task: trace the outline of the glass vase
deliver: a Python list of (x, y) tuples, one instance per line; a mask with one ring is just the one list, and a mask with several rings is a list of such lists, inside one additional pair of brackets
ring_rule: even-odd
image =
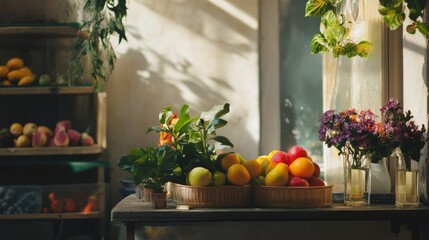
[(419, 174), (419, 170), (418, 161), (411, 159), (410, 157), (404, 156), (399, 148), (397, 148), (392, 155), (396, 161), (395, 194), (395, 205), (398, 207), (417, 207), (420, 205), (419, 190), (418, 184)]
[(387, 194), (391, 192), (391, 181), (389, 172), (387, 166), (387, 157), (383, 157), (378, 163), (371, 163), (371, 194)]
[(344, 179), (344, 201), (345, 205), (352, 206), (364, 206), (370, 204), (371, 182), (371, 163), (370, 158), (364, 157), (357, 159), (352, 158), (352, 156), (345, 154), (343, 157)]

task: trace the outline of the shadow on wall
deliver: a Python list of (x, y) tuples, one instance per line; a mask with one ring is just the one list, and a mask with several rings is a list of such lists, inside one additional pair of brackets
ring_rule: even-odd
[[(193, 60), (182, 56), (177, 57), (162, 53), (159, 45), (150, 45), (149, 37), (139, 30), (139, 21), (132, 21), (136, 14), (140, 14), (130, 8), (126, 26), (129, 41), (124, 43), (126, 50), (119, 54), (113, 74), (106, 86), (108, 103), (107, 114), (108, 119), (107, 130), (107, 154), (112, 166), (111, 181), (112, 205), (116, 204), (120, 199), (119, 192), (120, 184), (118, 180), (129, 177), (128, 173), (121, 170), (116, 166), (116, 161), (133, 147), (150, 146), (155, 146), (159, 136), (155, 133), (146, 134), (146, 130), (150, 126), (158, 124), (158, 114), (166, 105), (171, 105), (173, 109), (178, 112), (183, 104), (188, 104), (190, 108), (190, 114), (195, 115), (203, 111), (208, 111), (213, 105), (231, 102), (231, 112), (226, 116), (226, 120), (234, 119), (236, 127), (226, 126), (224, 130), (217, 133), (227, 136), (234, 143), (235, 132), (240, 134), (236, 141), (244, 138), (252, 146), (258, 143), (252, 141), (251, 134), (247, 132), (245, 121), (247, 120), (240, 111), (234, 112), (234, 104), (229, 98), (225, 96), (224, 92), (234, 92), (235, 88), (230, 79), (226, 79), (204, 72), (207, 69), (198, 69)], [(249, 46), (232, 44), (214, 39), (208, 39), (203, 35), (199, 35), (208, 41), (209, 48), (225, 52), (242, 57), (250, 50)], [(166, 1), (140, 1), (147, 7), (153, 9), (170, 8), (177, 7), (176, 2)], [(201, 7), (203, 1), (179, 1), (185, 4), (184, 9), (193, 3), (196, 16), (205, 11), (211, 11)], [(190, 19), (179, 23), (185, 28), (195, 30), (194, 24), (203, 22), (191, 17), (181, 17), (180, 19)], [(159, 19), (171, 18), (175, 21), (174, 17), (165, 9), (157, 12)], [(210, 57), (216, 58), (216, 53), (212, 56), (208, 55), (206, 66), (211, 66), (212, 62)], [(162, 36), (168, 37), (167, 29), (160, 29)], [(171, 26), (164, 24), (160, 27), (167, 28)], [(217, 61), (217, 68), (222, 67)], [(182, 12), (175, 9), (176, 14)], [(223, 14), (217, 18), (224, 18)], [(238, 153), (241, 149), (235, 149)], [(151, 23), (155, 22), (151, 18)]]

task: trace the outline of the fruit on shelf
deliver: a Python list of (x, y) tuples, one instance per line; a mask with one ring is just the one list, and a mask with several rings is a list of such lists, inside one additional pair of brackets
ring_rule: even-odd
[(65, 127), (61, 126), (57, 132), (55, 134), (54, 138), (54, 142), (55, 146), (60, 147), (65, 147), (69, 146), (69, 138), (67, 133), (66, 132)]
[(308, 155), (307, 151), (301, 146), (297, 145), (293, 145), (287, 152), (288, 157), (288, 161), (287, 164), (290, 166), (296, 159), (301, 158), (309, 156)]
[(22, 77), (18, 82), (18, 86), (22, 86), (31, 84), (35, 82), (37, 77), (35, 74), (30, 74), (32, 75)]
[(289, 167), (289, 168), (291, 175), (298, 177), (307, 178), (309, 178), (313, 176), (314, 170), (315, 168), (313, 162), (309, 160), (310, 159), (303, 157), (301, 157), (293, 161)]
[(64, 199), (63, 198), (64, 210), (67, 212), (73, 212), (77, 211), (77, 205), (76, 203), (72, 198), (68, 197)]
[(9, 128), (11, 134), (15, 137), (17, 137), (21, 135), (23, 131), (23, 126), (19, 123), (14, 123), (10, 126), (10, 130)]
[(274, 162), (270, 162), (266, 168), (266, 175), (268, 175), (271, 170), (275, 168), (278, 163)]
[(267, 156), (269, 161), (272, 161), (272, 157), (273, 157), (275, 153), (279, 152), (279, 150), (273, 150), (267, 155), (269, 156)]
[(5, 80), (0, 84), (3, 86), (11, 86), (12, 84), (10, 81), (6, 80)]
[(30, 138), (29, 138), (25, 135), (20, 135), (15, 141), (15, 146), (18, 147), (29, 147), (31, 145), (31, 141)]
[(48, 138), (45, 133), (40, 131), (36, 131), (32, 138), (32, 147), (45, 147), (48, 143)]
[(72, 124), (71, 121), (67, 120), (61, 120), (57, 122), (54, 133), (57, 133), (59, 131), (61, 127), (65, 127), (64, 128), (66, 132), (72, 128)]
[(30, 123), (26, 123), (23, 128), (23, 135), (27, 136), (30, 140), (34, 134), (35, 133), (37, 129), (37, 125), (35, 123), (29, 122)]
[(45, 74), (41, 74), (39, 77), (39, 85), (43, 86), (44, 85), (48, 85), (52, 84), (52, 80), (50, 76), (51, 75)]
[(80, 133), (77, 131), (73, 129), (69, 129), (67, 132), (67, 133), (69, 140), (69, 145), (71, 146), (75, 146), (79, 145), (79, 144), (81, 140), (81, 133)]
[(24, 66), (24, 62), (21, 58), (17, 57), (15, 57), (10, 59), (9, 59), (6, 64), (7, 67), (11, 70), (13, 70), (21, 68)]
[(10, 70), (9, 69), (7, 66), (2, 66), (4, 65), (0, 66), (0, 79), (6, 77)]
[(94, 141), (93, 137), (88, 134), (88, 133), (85, 132), (81, 134), (81, 145), (84, 146), (90, 146), (94, 145)]
[(309, 187), (310, 185), (308, 181), (303, 178), (299, 177), (292, 177), (290, 180), (288, 185), (294, 187)]
[(234, 185), (246, 185), (250, 183), (251, 178), (250, 174), (246, 168), (241, 164), (237, 163), (239, 164), (234, 164), (228, 168), (227, 174), (227, 178), (228, 182)]
[(14, 145), (13, 137), (9, 130), (9, 128), (4, 128), (0, 130), (0, 148), (13, 147)]
[(187, 182), (192, 186), (207, 186), (209, 185), (212, 178), (212, 175), (208, 169), (201, 167), (195, 167), (189, 172), (187, 178)]
[(308, 182), (310, 186), (326, 186), (325, 182), (320, 178), (318, 177), (313, 177), (309, 179), (308, 178)]
[(21, 79), (26, 76), (25, 73), (26, 72), (22, 72), (18, 70), (12, 70), (14, 71), (10, 71), (7, 75), (7, 79), (11, 82), (14, 83), (19, 81)]
[(98, 209), (97, 198), (95, 195), (90, 195), (88, 199), (88, 201), (83, 210), (81, 211), (84, 213), (89, 213), (95, 211), (99, 210)]
[(265, 185), (270, 186), (284, 186), (288, 184), (289, 178), (289, 172), (287, 164), (283, 163), (279, 163), (266, 175), (265, 180)]
[(46, 126), (41, 125), (37, 127), (36, 132), (43, 132), (47, 137), (49, 139), (53, 137), (53, 133), (51, 129)]

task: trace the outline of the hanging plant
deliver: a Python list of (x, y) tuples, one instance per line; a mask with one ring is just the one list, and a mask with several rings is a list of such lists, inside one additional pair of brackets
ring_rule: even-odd
[(321, 32), (314, 35), (313, 39), (311, 41), (311, 54), (332, 52), (333, 57), (337, 58), (339, 56), (346, 56), (350, 58), (356, 56), (367, 57), (371, 49), (371, 43), (365, 40), (358, 43), (355, 43), (350, 37), (351, 29), (345, 26), (347, 22), (347, 20), (343, 14), (338, 14), (336, 10), (338, 6), (341, 6), (342, 0), (309, 0), (306, 5), (305, 14), (306, 17), (321, 17)]
[(126, 0), (85, 0), (84, 10), (90, 17), (84, 20), (79, 31), (79, 37), (74, 45), (73, 50), (77, 52), (76, 56), (70, 61), (70, 65), (68, 75), (71, 79), (79, 76), (83, 73), (84, 57), (86, 57), (89, 61), (91, 77), (94, 79), (96, 92), (100, 92), (103, 88), (104, 82), (108, 79), (111, 72), (113, 70), (116, 59), (116, 55), (110, 40), (112, 35), (118, 35), (120, 44), (122, 40), (127, 40), (123, 20), (127, 13)]
[(408, 9), (408, 18), (413, 22), (406, 27), (406, 31), (411, 34), (415, 34), (417, 30), (425, 36), (429, 36), (429, 31), (428, 25), (422, 22), (423, 18), (424, 11), (427, 5), (427, 0), (379, 0), (381, 7), (378, 12), (383, 16), (385, 22), (389, 29), (394, 30), (403, 24), (406, 17), (405, 10)]

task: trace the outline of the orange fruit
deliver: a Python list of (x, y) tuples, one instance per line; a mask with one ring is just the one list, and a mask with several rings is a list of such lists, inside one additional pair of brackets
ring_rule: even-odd
[(239, 164), (234, 164), (228, 168), (227, 175), (227, 179), (229, 183), (236, 185), (244, 185), (249, 184), (251, 178), (249, 173), (248, 171), (243, 165)]
[(249, 173), (251, 178), (254, 178), (260, 175), (262, 170), (261, 165), (257, 160), (249, 160), (245, 162), (244, 161), (243, 165), (248, 171)]
[(294, 176), (304, 178), (308, 178), (312, 177), (315, 169), (313, 162), (307, 158), (303, 157), (301, 157), (292, 162), (289, 168), (290, 173)]
[(221, 166), (223, 170), (227, 171), (231, 165), (232, 166), (233, 164), (237, 164), (241, 162), (235, 153), (230, 153), (223, 156), (223, 158), (221, 160)]

